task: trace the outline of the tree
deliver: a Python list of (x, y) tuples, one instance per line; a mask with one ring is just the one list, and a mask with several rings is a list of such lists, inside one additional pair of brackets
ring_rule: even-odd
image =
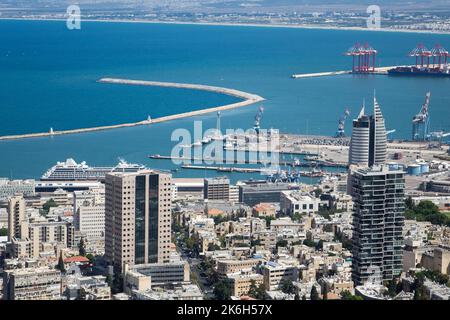
[(209, 243), (208, 246), (208, 251), (214, 251), (222, 249), (220, 247), (220, 246), (217, 245), (213, 243)]
[(313, 240), (309, 239), (305, 239), (303, 242), (303, 244), (309, 247), (315, 247), (315, 244)]
[(316, 250), (323, 250), (323, 240), (320, 239), (317, 244), (316, 246)]
[(320, 300), (320, 298), (317, 290), (315, 286), (313, 284), (310, 294), (310, 299), (313, 300)]
[(39, 212), (43, 215), (46, 216), (49, 212), (51, 207), (56, 207), (58, 206), (56, 202), (52, 198), (48, 200), (48, 201), (43, 204), (43, 209)]
[(92, 266), (95, 262), (95, 257), (91, 254), (90, 253), (86, 255), (86, 258), (90, 259), (89, 260), (89, 262)]
[(64, 263), (62, 254), (60, 254), (59, 258), (57, 266), (56, 264), (56, 269), (60, 270), (63, 273), (67, 272), (66, 271)]
[(218, 281), (214, 287), (213, 291), (214, 295), (217, 300), (230, 300), (232, 292), (231, 283), (228, 279)]
[(318, 188), (313, 191), (316, 198), (317, 198), (323, 193), (322, 189)]
[(257, 292), (258, 288), (256, 284), (256, 281), (252, 279), (250, 283), (250, 285), (248, 293), (249, 296), (255, 298), (255, 300), (257, 296)]
[(287, 247), (288, 243), (288, 241), (286, 240), (279, 240), (278, 242), (277, 240), (276, 247), (278, 250), (278, 247)]
[(79, 255), (82, 256), (86, 256), (86, 252), (85, 247), (84, 239), (85, 238), (81, 237), (78, 247), (79, 251)]
[(342, 292), (341, 293), (341, 299), (344, 300), (363, 300), (363, 298), (359, 296), (353, 295), (347, 290), (346, 290)]
[(415, 206), (411, 196), (407, 197), (405, 201), (406, 209), (409, 210), (413, 210)]
[(118, 293), (123, 292), (123, 278), (121, 273), (118, 272), (114, 274), (114, 276), (111, 289), (112, 293), (114, 294)]
[(6, 228), (2, 227), (0, 230), (0, 236), (7, 236), (8, 230)]
[(280, 283), (280, 287), (282, 292), (288, 294), (294, 294), (295, 292), (295, 287), (293, 284), (292, 280), (288, 279), (282, 279)]
[(111, 289), (113, 285), (113, 280), (111, 274), (108, 273), (106, 276), (106, 282)]

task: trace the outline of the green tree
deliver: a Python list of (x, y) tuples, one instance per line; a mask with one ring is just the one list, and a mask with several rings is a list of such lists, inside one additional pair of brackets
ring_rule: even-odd
[(256, 281), (252, 279), (250, 282), (250, 284), (248, 294), (251, 297), (256, 298), (257, 292), (258, 286), (257, 288)]
[(413, 210), (415, 206), (411, 196), (407, 197), (405, 201), (406, 209), (409, 210)]
[(208, 251), (213, 251), (220, 250), (221, 248), (221, 247), (213, 243), (209, 243), (208, 246)]
[(230, 300), (232, 292), (231, 283), (228, 279), (224, 279), (226, 280), (221, 280), (217, 282), (215, 286), (213, 291), (214, 295), (217, 300)]
[(344, 300), (363, 300), (363, 298), (359, 296), (353, 295), (347, 290), (346, 290), (342, 292), (341, 293), (341, 299)]
[(316, 250), (323, 250), (323, 240), (320, 239), (316, 245)]
[(313, 284), (310, 294), (310, 299), (313, 300), (320, 300), (320, 298), (317, 290), (315, 286)]
[(0, 236), (7, 236), (8, 230), (6, 228), (2, 227), (0, 230)]
[(51, 207), (56, 207), (58, 206), (56, 202), (52, 198), (43, 204), (43, 207), (40, 213), (45, 216), (49, 213)]
[(282, 279), (280, 283), (280, 288), (283, 293), (290, 294), (294, 294), (295, 292), (295, 287), (293, 284), (292, 280), (288, 279)]
[(111, 274), (108, 273), (106, 276), (106, 282), (111, 289), (113, 285), (113, 279), (111, 275)]
[(56, 265), (56, 269), (60, 270), (63, 273), (67, 272), (66, 271), (62, 255), (61, 253), (59, 257), (58, 264)]
[(317, 198), (323, 193), (322, 189), (318, 188), (313, 191), (316, 198)]
[(278, 240), (276, 244), (276, 248), (278, 249), (278, 247), (287, 247), (288, 243), (288, 241), (286, 240)]
[(303, 242), (303, 244), (309, 247), (315, 247), (315, 244), (313, 240), (309, 239), (305, 239)]
[(94, 255), (93, 255), (89, 253), (89, 254), (86, 255), (86, 258), (89, 259), (89, 262), (92, 266), (95, 262), (95, 258)]
[(86, 256), (86, 252), (84, 239), (82, 236), (78, 245), (79, 253), (80, 256)]

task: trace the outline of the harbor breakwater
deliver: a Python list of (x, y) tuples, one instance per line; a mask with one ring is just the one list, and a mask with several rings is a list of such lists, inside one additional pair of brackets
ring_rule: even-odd
[(266, 100), (258, 95), (232, 89), (214, 86), (181, 83), (165, 82), (149, 81), (125, 79), (111, 78), (102, 78), (96, 82), (102, 83), (126, 85), (153, 86), (197, 90), (213, 92), (231, 96), (243, 99), (243, 101), (231, 104), (208, 108), (155, 118), (136, 122), (119, 124), (67, 130), (51, 130), (47, 132), (23, 134), (14, 135), (0, 136), (0, 141), (8, 140), (43, 137), (60, 135), (75, 134), (97, 131), (115, 129), (138, 126), (170, 121), (178, 119), (202, 115), (209, 113), (239, 108), (251, 105)]

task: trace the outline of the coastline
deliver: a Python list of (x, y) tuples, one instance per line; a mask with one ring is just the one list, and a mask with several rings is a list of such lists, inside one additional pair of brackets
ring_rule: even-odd
[(258, 95), (232, 89), (222, 87), (194, 84), (168, 82), (164, 82), (137, 80), (112, 78), (100, 78), (97, 82), (102, 83), (126, 85), (154, 86), (159, 87), (181, 88), (194, 90), (209, 91), (239, 98), (244, 100), (235, 103), (176, 114), (172, 115), (164, 116), (158, 118), (135, 122), (85, 128), (73, 129), (47, 132), (0, 136), (0, 141), (53, 136), (84, 133), (89, 132), (100, 131), (153, 124), (206, 114), (214, 112), (239, 108), (254, 104), (266, 100)]
[[(387, 28), (373, 29), (362, 27), (351, 27), (329, 26), (309, 25), (287, 24), (274, 24), (252, 23), (201, 22), (163, 21), (155, 20), (133, 19), (135, 20), (127, 19), (86, 19), (82, 18), (81, 21), (92, 22), (115, 23), (130, 23), (153, 24), (185, 25), (223, 26), (232, 27), (249, 27), (272, 28), (282, 28), (305, 29), (327, 30), (348, 31), (384, 32), (428, 34), (433, 35), (450, 35), (450, 31), (411, 30)], [(66, 18), (40, 18), (0, 17), (0, 20), (25, 21), (66, 21)]]

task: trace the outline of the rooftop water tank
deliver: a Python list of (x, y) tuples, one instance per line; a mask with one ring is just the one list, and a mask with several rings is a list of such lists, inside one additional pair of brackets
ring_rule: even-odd
[(411, 175), (417, 176), (421, 174), (421, 169), (420, 165), (416, 164), (410, 164), (409, 166), (408, 164), (407, 172), (410, 176)]
[(420, 163), (421, 172), (422, 174), (430, 172), (429, 171), (429, 164), (427, 163)]

